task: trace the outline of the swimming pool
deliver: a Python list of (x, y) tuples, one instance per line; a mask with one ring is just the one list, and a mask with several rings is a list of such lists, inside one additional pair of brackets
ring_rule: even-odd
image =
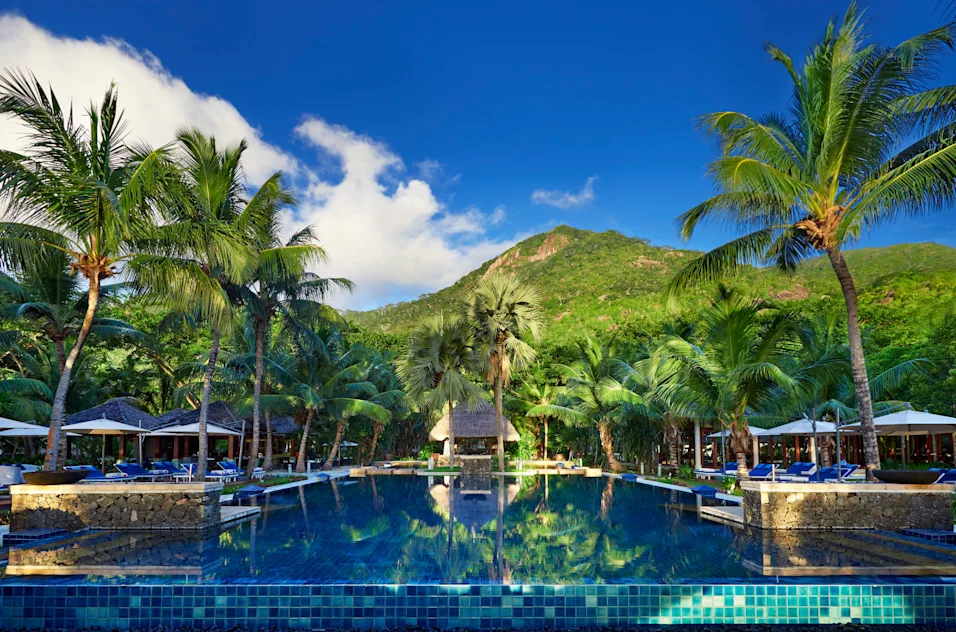
[(332, 626), (432, 625), (473, 627), (650, 623), (789, 622), (956, 623), (956, 586), (946, 578), (956, 575), (956, 547), (874, 532), (789, 533), (749, 532), (700, 519), (695, 495), (607, 478), (542, 476), (510, 479), (483, 494), (464, 494), (450, 478), (384, 476), (317, 484), (260, 497), (261, 516), (218, 534), (90, 532), (63, 542), (13, 551), (0, 586), (2, 625), (9, 627), (66, 627), (93, 624), (121, 627), (216, 621), (219, 625)]

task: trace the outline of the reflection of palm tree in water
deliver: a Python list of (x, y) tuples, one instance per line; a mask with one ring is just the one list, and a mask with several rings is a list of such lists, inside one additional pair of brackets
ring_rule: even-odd
[(337, 513), (343, 513), (344, 507), (339, 490), (338, 485), (338, 481), (335, 479), (331, 479), (330, 483), (332, 487), (336, 508)]
[(249, 551), (249, 570), (250, 576), (255, 576), (256, 572), (256, 536), (258, 517), (253, 517), (250, 524)]
[(369, 478), (373, 495), (373, 507), (377, 513), (382, 513), (384, 506), (384, 502), (383, 498), (379, 495), (376, 482), (376, 477), (374, 476), (369, 477)]
[(506, 561), (504, 554), (504, 514), (505, 502), (507, 491), (503, 478), (500, 478), (498, 483), (497, 500), (496, 532), (494, 553), (493, 557), (494, 565), (494, 571), (498, 579), (505, 583), (510, 583), (511, 577), (511, 571)]
[(600, 517), (602, 521), (607, 522), (610, 520), (610, 514), (613, 502), (613, 489), (614, 479), (609, 477), (601, 496)]

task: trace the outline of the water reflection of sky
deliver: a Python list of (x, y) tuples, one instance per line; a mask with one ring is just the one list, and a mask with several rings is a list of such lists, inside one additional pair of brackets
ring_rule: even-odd
[[(543, 583), (547, 584), (776, 582), (937, 581), (939, 575), (956, 575), (956, 547), (870, 532), (808, 533), (748, 532), (699, 519), (694, 496), (611, 479), (554, 476), (511, 479), (501, 488), (495, 483), (487, 494), (463, 494), (451, 479), (389, 476), (324, 483), (261, 497), (262, 514), (258, 518), (218, 534), (154, 532), (85, 534), (65, 542), (12, 551), (4, 582), (105, 583), (135, 580), (139, 583)], [(38, 572), (46, 577), (15, 575)]]

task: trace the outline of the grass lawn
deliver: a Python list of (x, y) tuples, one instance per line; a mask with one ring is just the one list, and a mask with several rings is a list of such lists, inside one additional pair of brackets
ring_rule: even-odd
[(307, 478), (306, 476), (295, 475), (291, 476), (287, 476), (271, 478), (261, 481), (243, 481), (229, 484), (224, 486), (222, 493), (224, 495), (233, 494), (240, 489), (250, 484), (265, 488), (303, 480)]
[(689, 479), (674, 477), (670, 478), (664, 477), (647, 477), (652, 480), (690, 488), (703, 485), (715, 488), (720, 492), (741, 497), (742, 493), (736, 485), (732, 493), (724, 488), (721, 482), (713, 480)]

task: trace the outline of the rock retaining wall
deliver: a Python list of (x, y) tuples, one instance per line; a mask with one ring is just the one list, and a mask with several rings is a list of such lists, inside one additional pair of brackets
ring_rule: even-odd
[(60, 528), (73, 532), (89, 528), (104, 529), (203, 529), (221, 523), (220, 504), (221, 483), (130, 483), (124, 484), (98, 484), (41, 486), (29, 485), (11, 486), (11, 532), (37, 528)]
[(744, 520), (745, 525), (766, 529), (798, 529), (819, 530), (842, 529), (880, 529), (893, 531), (905, 528), (944, 529), (951, 532), (953, 525), (953, 485), (826, 484), (742, 482), (741, 487), (743, 494)]

